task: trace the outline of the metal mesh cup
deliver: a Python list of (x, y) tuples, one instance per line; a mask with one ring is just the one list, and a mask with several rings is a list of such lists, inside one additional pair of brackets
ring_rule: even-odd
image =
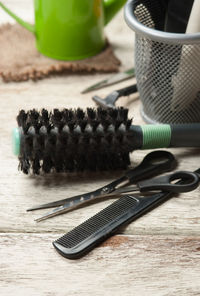
[(138, 88), (142, 102), (141, 113), (145, 121), (152, 123), (183, 123), (200, 122), (200, 33), (190, 34), (180, 34), (164, 32), (165, 11), (161, 0), (129, 0), (125, 7), (125, 19), (130, 28), (134, 30), (136, 34), (135, 45), (135, 70)]

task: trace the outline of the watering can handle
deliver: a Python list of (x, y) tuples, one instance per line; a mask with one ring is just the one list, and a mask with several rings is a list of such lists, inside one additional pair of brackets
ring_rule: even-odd
[(19, 17), (16, 15), (9, 9), (5, 6), (4, 6), (2, 2), (0, 2), (0, 7), (5, 11), (13, 18), (21, 25), (31, 32), (34, 33), (35, 33), (35, 29), (34, 25), (30, 24), (29, 23), (24, 21)]
[(128, 0), (104, 0), (103, 2), (104, 6), (104, 10), (105, 20), (104, 25), (107, 25), (116, 14), (122, 7), (127, 1)]

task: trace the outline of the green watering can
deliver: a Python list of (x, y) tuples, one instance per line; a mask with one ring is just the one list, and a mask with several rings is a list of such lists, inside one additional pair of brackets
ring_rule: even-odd
[(43, 54), (54, 59), (65, 60), (77, 60), (86, 58), (95, 55), (101, 51), (105, 46), (104, 26), (108, 23), (125, 3), (127, 0), (34, 0), (35, 14), (35, 25), (32, 25), (24, 21), (12, 12), (0, 2), (0, 6), (21, 25), (34, 34), (36, 38), (36, 48)]

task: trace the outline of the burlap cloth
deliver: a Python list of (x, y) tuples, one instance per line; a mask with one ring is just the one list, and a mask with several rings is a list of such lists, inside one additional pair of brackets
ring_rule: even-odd
[(42, 55), (36, 50), (35, 43), (35, 36), (22, 27), (18, 25), (5, 24), (5, 25), (0, 26), (0, 75), (5, 82), (14, 81), (25, 81), (30, 79), (35, 80), (44, 78), (54, 74), (78, 73), (83, 72), (83, 73), (94, 72), (117, 72), (120, 62), (113, 53), (112, 47), (108, 44), (106, 48), (99, 54), (93, 57), (82, 60), (70, 62), (68, 61), (59, 61), (48, 58)]

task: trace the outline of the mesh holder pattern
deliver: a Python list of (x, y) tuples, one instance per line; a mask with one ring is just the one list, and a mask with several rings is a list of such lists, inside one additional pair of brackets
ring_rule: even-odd
[(141, 113), (144, 120), (149, 123), (189, 123), (200, 122), (200, 34), (179, 34), (164, 32), (164, 11), (162, 5), (162, 1), (154, 0), (129, 0), (128, 5), (132, 4), (131, 11), (129, 15), (125, 13), (125, 17), (128, 24), (136, 33), (135, 48), (135, 70), (138, 88), (142, 104)]

